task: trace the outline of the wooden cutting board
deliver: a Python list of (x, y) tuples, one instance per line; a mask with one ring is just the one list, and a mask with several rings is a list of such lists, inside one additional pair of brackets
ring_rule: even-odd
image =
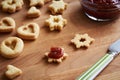
[[(63, 17), (67, 19), (68, 23), (64, 29), (60, 32), (52, 31), (54, 32), (49, 31), (49, 27), (44, 26), (44, 21), (48, 18), (49, 18), (50, 13), (48, 10), (48, 5), (51, 3), (45, 4), (45, 6), (41, 8), (40, 8), (42, 15), (38, 18), (30, 19), (26, 18), (26, 14), (29, 7), (29, 2), (26, 0), (24, 0), (25, 4), (22, 10), (13, 14), (9, 14), (5, 13), (0, 10), (0, 19), (6, 16), (8, 16), (14, 18), (18, 27), (22, 25), (30, 22), (34, 22), (38, 23), (41, 29), (40, 34), (38, 39), (34, 41), (26, 41), (24, 40), (25, 45), (24, 50), (19, 57), (18, 57), (14, 59), (6, 59), (0, 56), (0, 80), (8, 80), (4, 75), (5, 70), (6, 72), (6, 65), (11, 64), (20, 68), (23, 72), (23, 74), (15, 79), (16, 80), (73, 80), (85, 71), (92, 65), (96, 62), (106, 53), (108, 48), (111, 43), (120, 38), (120, 18), (114, 21), (106, 22), (96, 22), (91, 20), (85, 16), (81, 10), (80, 1), (78, 0), (63, 0), (68, 3), (68, 5), (67, 10), (63, 13)], [(53, 46), (60, 46), (64, 48), (65, 48), (66, 53), (70, 54), (69, 55), (67, 59), (65, 60), (60, 64), (48, 63), (46, 58), (44, 58), (44, 53), (48, 51)], [(97, 80), (120, 80), (120, 56), (119, 56), (99, 75), (96, 79)], [(87, 49), (76, 49), (75, 46), (70, 43), (70, 41), (74, 36), (77, 33), (82, 33), (80, 34), (88, 33), (91, 37), (95, 39), (95, 42)], [(14, 32), (7, 34), (0, 33), (0, 43), (5, 39), (10, 36), (17, 36), (16, 33), (16, 29)]]

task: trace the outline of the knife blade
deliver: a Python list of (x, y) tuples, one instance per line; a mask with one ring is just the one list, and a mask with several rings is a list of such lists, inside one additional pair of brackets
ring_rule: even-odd
[(109, 50), (110, 51), (106, 54), (96, 63), (89, 69), (79, 77), (75, 80), (94, 80), (97, 75), (107, 66), (108, 66), (109, 63), (113, 61), (112, 60), (120, 53), (120, 39), (114, 42), (114, 43), (110, 45)]

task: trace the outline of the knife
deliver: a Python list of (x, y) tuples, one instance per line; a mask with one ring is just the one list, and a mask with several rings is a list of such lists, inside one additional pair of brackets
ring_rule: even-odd
[(106, 54), (96, 63), (89, 69), (79, 77), (75, 80), (94, 80), (97, 75), (111, 62), (120, 52), (120, 39), (118, 40), (112, 44), (111, 44), (109, 48), (109, 52)]

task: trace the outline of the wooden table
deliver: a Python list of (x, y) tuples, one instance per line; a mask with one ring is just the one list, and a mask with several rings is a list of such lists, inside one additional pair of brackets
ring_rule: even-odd
[[(85, 71), (92, 65), (96, 62), (106, 53), (108, 48), (111, 43), (120, 38), (120, 18), (114, 21), (106, 22), (96, 22), (91, 20), (85, 16), (81, 10), (80, 1), (78, 0), (63, 0), (68, 3), (68, 5), (67, 10), (63, 13), (63, 17), (67, 19), (68, 23), (64, 29), (60, 32), (52, 31), (54, 32), (49, 31), (49, 27), (44, 26), (44, 21), (48, 18), (49, 18), (50, 13), (48, 10), (48, 5), (51, 3), (45, 4), (45, 6), (41, 8), (40, 8), (42, 15), (38, 18), (30, 19), (26, 18), (26, 14), (29, 7), (28, 5), (28, 1), (24, 0), (25, 1), (25, 5), (24, 5), (22, 10), (13, 14), (9, 14), (5, 13), (0, 10), (0, 19), (6, 16), (9, 16), (15, 19), (17, 26), (18, 27), (29, 22), (34, 22), (38, 23), (41, 29), (41, 31), (38, 39), (34, 41), (26, 41), (24, 40), (25, 45), (24, 50), (19, 57), (18, 57), (14, 59), (6, 59), (0, 56), (0, 80), (7, 80), (5, 76), (4, 77), (4, 73), (6, 70), (6, 65), (11, 64), (18, 67), (23, 70), (23, 74), (15, 79), (16, 80), (73, 80)], [(95, 80), (120, 80), (120, 56), (119, 56), (102, 72), (101, 73)], [(44, 53), (48, 51), (53, 46), (60, 46), (64, 48), (67, 54), (68, 52), (69, 56), (69, 57), (60, 64), (48, 63), (46, 58), (44, 58)], [(87, 49), (76, 49), (75, 46), (70, 43), (70, 41), (74, 36), (77, 33), (82, 33), (80, 34), (88, 33), (91, 37), (95, 39), (95, 42)], [(0, 33), (0, 42), (1, 42), (5, 39), (10, 36), (17, 36), (16, 33), (16, 29), (14, 32), (7, 34)]]

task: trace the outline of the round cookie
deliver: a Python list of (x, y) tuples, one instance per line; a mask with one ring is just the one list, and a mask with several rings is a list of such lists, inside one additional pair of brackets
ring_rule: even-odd
[(0, 53), (3, 57), (8, 58), (14, 58), (20, 55), (20, 54), (23, 50), (24, 46), (24, 44), (22, 40), (23, 39), (21, 39), (17, 37), (9, 37), (3, 41), (2, 42), (0, 46)]

